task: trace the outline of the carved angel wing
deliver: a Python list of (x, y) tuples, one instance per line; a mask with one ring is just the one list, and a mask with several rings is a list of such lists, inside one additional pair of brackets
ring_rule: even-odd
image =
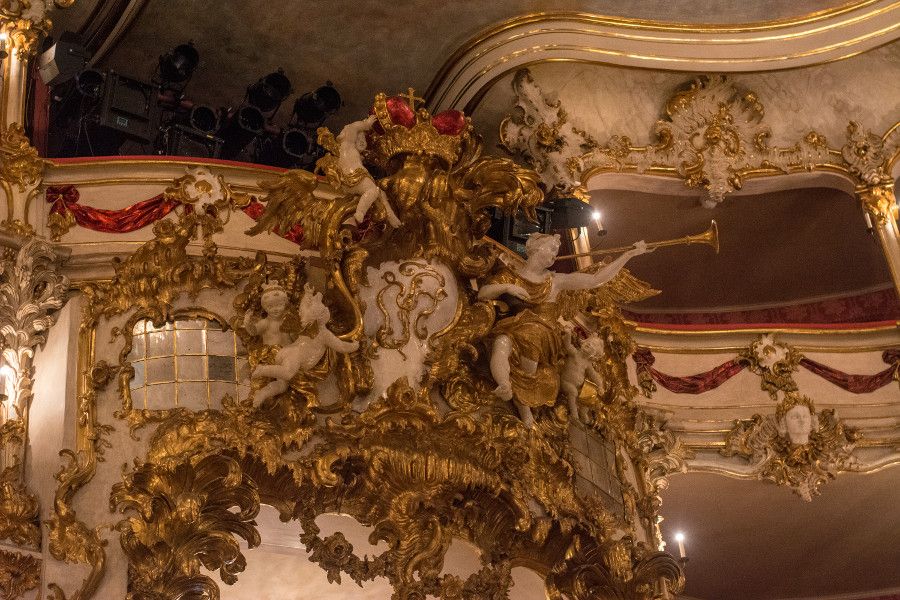
[(503, 158), (479, 158), (455, 173), (453, 179), (453, 193), (468, 206), (468, 210), (474, 215), (489, 207), (496, 207), (508, 214), (515, 214), (521, 209), (529, 220), (537, 221), (535, 207), (543, 201), (543, 194), (539, 186), (539, 176), (534, 171), (521, 167), (511, 160)]
[[(311, 210), (316, 201), (313, 192), (317, 184), (317, 178), (311, 173), (301, 170), (292, 170), (285, 173), (274, 183), (261, 182), (260, 186), (266, 194), (262, 201), (266, 206), (265, 211), (260, 217), (255, 225), (245, 232), (249, 235), (255, 235), (266, 231), (270, 231), (279, 234), (287, 233), (296, 223), (302, 221), (304, 217), (315, 213)], [(304, 229), (307, 223), (303, 223)]]
[(276, 182), (259, 184), (266, 194), (261, 200), (266, 206), (265, 211), (254, 226), (245, 232), (251, 236), (267, 230), (280, 234), (290, 231), (298, 222), (303, 227), (304, 245), (325, 252), (332, 247), (332, 240), (328, 240), (328, 235), (337, 231), (341, 222), (352, 212), (355, 205), (352, 197), (327, 198), (313, 193), (319, 182), (313, 173), (297, 169), (286, 172)]
[[(623, 267), (612, 280), (597, 288), (584, 290), (562, 291), (557, 300), (561, 308), (562, 316), (566, 319), (573, 319), (578, 313), (588, 311), (593, 307), (625, 304), (644, 300), (661, 293), (645, 282), (633, 276), (627, 269)], [(589, 267), (584, 271), (590, 271), (598, 268), (602, 263)]]

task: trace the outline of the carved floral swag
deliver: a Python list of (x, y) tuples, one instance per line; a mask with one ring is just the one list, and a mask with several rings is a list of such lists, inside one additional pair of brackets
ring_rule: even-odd
[[(73, 224), (95, 231), (107, 233), (127, 233), (141, 229), (165, 217), (177, 207), (184, 204), (164, 193), (160, 194), (122, 209), (112, 210), (91, 207), (79, 203), (80, 195), (76, 187), (72, 185), (48, 187), (46, 194), (47, 203), (51, 204), (50, 215), (55, 215), (58, 220), (68, 223), (67, 229)], [(264, 211), (264, 206), (255, 198), (241, 211), (257, 221)], [(303, 228), (298, 224), (283, 234), (284, 238), (299, 244), (303, 238)]]
[[(688, 394), (698, 394), (713, 390), (749, 366), (745, 361), (735, 358), (704, 372), (688, 376), (675, 376), (666, 374), (654, 368), (655, 358), (648, 348), (639, 348), (632, 354), (636, 364), (638, 377), (642, 380), (648, 377), (666, 389), (675, 393)], [(883, 362), (889, 365), (886, 369), (872, 375), (849, 374), (817, 362), (803, 356), (797, 364), (835, 385), (851, 393), (860, 394), (870, 393), (895, 381), (900, 381), (900, 349), (890, 349), (884, 351), (882, 355)]]

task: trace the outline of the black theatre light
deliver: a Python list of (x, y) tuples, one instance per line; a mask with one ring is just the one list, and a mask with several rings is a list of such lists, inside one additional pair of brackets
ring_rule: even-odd
[(296, 123), (308, 126), (316, 126), (322, 123), (327, 116), (340, 108), (341, 104), (341, 96), (329, 81), (326, 85), (320, 87), (316, 90), (302, 95), (295, 102), (293, 109), (293, 118)]
[(195, 105), (190, 111), (188, 115), (188, 123), (192, 128), (205, 133), (213, 133), (219, 129), (219, 117), (216, 111), (211, 107), (204, 105)]
[(91, 56), (76, 33), (70, 31), (66, 31), (61, 34), (59, 39), (40, 55), (38, 62), (38, 68), (40, 76), (44, 83), (51, 86), (58, 85), (70, 80), (78, 73), (83, 70)]
[(87, 69), (82, 71), (75, 76), (75, 88), (79, 95), (88, 100), (99, 100), (103, 94), (103, 90), (105, 81), (105, 74), (99, 71), (92, 69)]
[(248, 87), (247, 92), (247, 103), (256, 108), (263, 113), (272, 113), (279, 107), (281, 103), (291, 92), (291, 84), (288, 78), (284, 74), (282, 69), (264, 76), (260, 80)]
[(557, 197), (544, 204), (551, 209), (549, 230), (573, 229), (587, 227), (594, 222), (593, 215), (593, 210), (590, 205), (573, 197)]
[(256, 149), (255, 162), (286, 168), (308, 167), (316, 159), (311, 151), (314, 147), (308, 132), (300, 129), (288, 128), (280, 131), (277, 135), (269, 136), (259, 141)]
[(163, 85), (172, 84), (183, 84), (189, 80), (199, 63), (199, 54), (191, 42), (177, 46), (172, 52), (159, 57), (158, 70), (159, 68), (159, 78)]
[(262, 132), (265, 126), (265, 117), (259, 109), (253, 106), (243, 106), (236, 111), (225, 123), (216, 135), (224, 141), (221, 151), (222, 158), (233, 159), (257, 136)]

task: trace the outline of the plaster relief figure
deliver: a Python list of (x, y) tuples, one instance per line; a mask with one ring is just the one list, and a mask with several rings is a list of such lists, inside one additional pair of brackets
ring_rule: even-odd
[(571, 418), (579, 419), (578, 397), (585, 380), (589, 380), (596, 385), (599, 390), (603, 388), (602, 378), (595, 368), (594, 363), (602, 358), (604, 353), (604, 343), (602, 338), (596, 334), (591, 335), (582, 341), (579, 349), (573, 345), (571, 332), (567, 332), (563, 337), (567, 355), (561, 376), (561, 386), (567, 400)]
[(784, 413), (778, 420), (777, 426), (779, 434), (784, 438), (789, 440), (792, 445), (797, 446), (808, 445), (810, 436), (813, 430), (817, 428), (817, 419), (812, 413), (809, 406), (804, 403), (798, 403), (793, 406)]
[(581, 290), (597, 288), (612, 280), (631, 257), (648, 252), (643, 240), (608, 264), (601, 267), (595, 272), (556, 273), (548, 269), (555, 263), (560, 247), (559, 235), (532, 234), (526, 244), (527, 259), (524, 265), (516, 267), (504, 264), (480, 289), (477, 297), (481, 300), (493, 300), (505, 295), (516, 301), (517, 310), (511, 315), (498, 321), (492, 331), (490, 371), (497, 385), (493, 393), (500, 399), (513, 401), (524, 423), (530, 427), (535, 423), (531, 408), (555, 403), (559, 393), (561, 369), (565, 354), (560, 334), (560, 307), (557, 302), (559, 293), (568, 290)]
[(385, 211), (388, 223), (395, 228), (402, 225), (390, 204), (384, 191), (379, 187), (363, 164), (362, 154), (367, 148), (366, 133), (370, 131), (376, 122), (376, 117), (373, 115), (363, 120), (352, 122), (345, 126), (335, 138), (327, 130), (319, 129), (319, 143), (333, 154), (320, 160), (317, 166), (343, 191), (359, 196), (353, 219), (358, 223), (362, 222), (376, 200), (380, 201)]
[(267, 316), (255, 319), (252, 311), (248, 311), (244, 317), (243, 326), (249, 333), (260, 337), (264, 345), (282, 347), (291, 343), (291, 336), (282, 329), (287, 313), (288, 297), (286, 291), (278, 282), (265, 284), (262, 290), (260, 303)]
[(291, 381), (298, 373), (308, 371), (316, 367), (322, 359), (328, 349), (341, 353), (355, 352), (359, 345), (357, 341), (347, 342), (338, 338), (325, 326), (331, 317), (330, 312), (322, 301), (322, 296), (307, 285), (299, 307), (300, 324), (305, 328), (311, 328), (311, 333), (298, 335), (297, 339), (278, 350), (273, 364), (258, 365), (253, 373), (254, 376), (274, 379), (255, 394), (255, 403), (261, 403), (267, 399), (286, 392)]

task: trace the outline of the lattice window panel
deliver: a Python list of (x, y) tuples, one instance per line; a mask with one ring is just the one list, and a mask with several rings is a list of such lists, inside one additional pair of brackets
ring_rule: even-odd
[(147, 320), (140, 321), (134, 326), (132, 348), (128, 358), (136, 373), (129, 384), (134, 409), (164, 410), (179, 407), (200, 410), (216, 407), (226, 394), (234, 398), (245, 398), (249, 393), (249, 381), (246, 376), (247, 368), (246, 351), (233, 331), (224, 331), (216, 322), (201, 318), (191, 319), (177, 319), (158, 328)]

